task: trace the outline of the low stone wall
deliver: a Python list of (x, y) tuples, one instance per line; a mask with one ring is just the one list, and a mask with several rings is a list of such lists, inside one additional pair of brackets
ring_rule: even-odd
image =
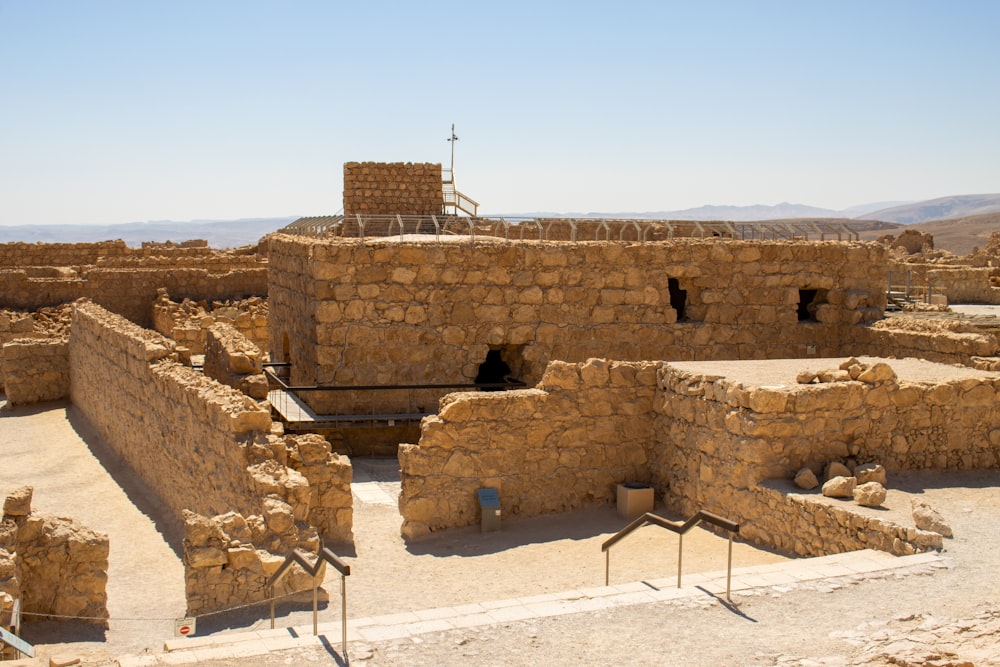
[(207, 340), (204, 363), (205, 374), (221, 383), (232, 387), (253, 398), (266, 399), (268, 395), (268, 384), (263, 372), (263, 356), (259, 348), (229, 324), (213, 324), (207, 331)]
[(844, 507), (838, 507), (817, 500), (816, 496), (799, 493), (788, 493), (758, 485), (752, 492), (755, 504), (768, 519), (764, 521), (757, 519), (741, 527), (741, 536), (776, 548), (786, 552), (808, 557), (866, 549), (875, 549), (898, 555), (908, 555), (922, 551), (942, 548), (943, 540), (940, 534), (905, 526), (876, 517), (871, 517)]
[(442, 211), (443, 193), (441, 165), (437, 163), (403, 163), (349, 162), (344, 164), (344, 210), (346, 215), (359, 214), (440, 215)]
[[(667, 492), (668, 505), (685, 515), (706, 508), (743, 523), (741, 533), (745, 538), (812, 556), (817, 552), (807, 539), (798, 541), (790, 531), (790, 500), (779, 501), (770, 493), (760, 491), (763, 481), (774, 478), (789, 479), (803, 466), (821, 472), (825, 463), (833, 460), (881, 463), (887, 470), (1000, 468), (1000, 417), (993, 408), (1000, 388), (1000, 378), (968, 370), (961, 379), (913, 382), (895, 378), (873, 382), (854, 381), (784, 386), (747, 386), (720, 376), (680, 371), (666, 363), (661, 370), (662, 406), (656, 429), (662, 436), (653, 465), (655, 486)], [(863, 541), (831, 537), (825, 553), (856, 548), (859, 543), (886, 547), (884, 528), (875, 526), (882, 539), (869, 536)], [(929, 547), (920, 535), (889, 531), (894, 554)], [(832, 510), (811, 508), (811, 514), (833, 516), (821, 525), (841, 525), (844, 519)], [(852, 520), (851, 527), (860, 531), (866, 524)], [(911, 546), (899, 548), (896, 538)]]
[(402, 488), (399, 504), (403, 519), (402, 534), (409, 539), (439, 529), (472, 524), (480, 520), (476, 490), (482, 487), (498, 488), (504, 515), (526, 517), (612, 502), (618, 483), (650, 481), (649, 448), (654, 436), (654, 398), (656, 390), (656, 365), (650, 362), (611, 362), (593, 359), (583, 364), (551, 363), (537, 388), (503, 393), (489, 392), (451, 394), (442, 400), (440, 414), (423, 419), (420, 443), (399, 445)]
[(995, 335), (965, 331), (951, 331), (935, 326), (934, 322), (895, 318), (880, 321), (864, 329), (863, 337), (868, 339), (857, 348), (872, 356), (891, 357), (913, 357), (943, 363), (955, 363), (976, 367), (978, 358), (995, 357), (1000, 353), (1000, 341)]
[(9, 405), (22, 405), (64, 398), (69, 395), (69, 344), (67, 338), (49, 338), (45, 339), (16, 339), (1, 346), (0, 383)]
[(928, 282), (933, 288), (935, 292), (943, 292), (947, 297), (949, 303), (1000, 304), (1000, 288), (993, 287), (991, 283), (991, 267), (943, 267), (928, 269), (926, 273)]
[(108, 536), (85, 527), (73, 519), (31, 512), (32, 487), (22, 487), (6, 497), (0, 529), (0, 626), (8, 624), (14, 599), (20, 598), (23, 612), (44, 615), (79, 617), (85, 622), (103, 623), (108, 617), (106, 588), (109, 550)]
[[(751, 385), (723, 376), (742, 362), (716, 363), (719, 373), (690, 371), (677, 362), (613, 362), (592, 359), (582, 364), (551, 363), (538, 388), (506, 393), (455, 394), (444, 398), (439, 416), (424, 419), (419, 444), (400, 445), (402, 534), (407, 538), (478, 521), (477, 488), (498, 487), (505, 515), (528, 516), (613, 501), (615, 484), (632, 480), (651, 484), (672, 509), (688, 517), (703, 508), (738, 521), (743, 538), (808, 556), (872, 546), (899, 554), (941, 547), (933, 535), (792, 494), (782, 494), (766, 486), (769, 479), (790, 479), (805, 466), (819, 473), (828, 461), (877, 462), (888, 470), (1000, 468), (1000, 415), (993, 407), (1000, 396), (1000, 376), (912, 360), (896, 362), (920, 380), (901, 379), (886, 367), (853, 380), (807, 384), (792, 383)], [(742, 363), (760, 365), (766, 378), (768, 361)], [(797, 530), (804, 520), (811, 528)]]

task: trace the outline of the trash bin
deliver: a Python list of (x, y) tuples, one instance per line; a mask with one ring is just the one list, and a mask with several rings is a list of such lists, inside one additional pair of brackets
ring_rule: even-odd
[(481, 511), (481, 532), (486, 532), (497, 531), (501, 529), (501, 509), (498, 491), (496, 488), (487, 487), (478, 489), (478, 495)]
[(619, 515), (626, 518), (632, 518), (653, 511), (655, 503), (654, 489), (648, 485), (640, 483), (626, 483), (617, 485), (617, 510)]

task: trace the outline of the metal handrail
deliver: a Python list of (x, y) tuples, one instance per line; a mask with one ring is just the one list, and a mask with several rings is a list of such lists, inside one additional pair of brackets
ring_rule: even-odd
[(346, 577), (351, 574), (350, 566), (342, 560), (328, 548), (324, 547), (318, 551), (316, 563), (310, 564), (296, 549), (289, 553), (284, 561), (266, 583), (265, 591), (269, 592), (271, 629), (275, 628), (275, 603), (274, 588), (293, 563), (297, 563), (312, 577), (313, 583), (312, 589), (313, 595), (313, 630), (314, 636), (318, 635), (318, 585), (317, 578), (323, 562), (328, 563), (334, 567), (341, 575), (342, 619), (342, 651), (346, 659), (347, 653), (347, 620)]
[(606, 573), (605, 586), (609, 585), (610, 553), (610, 548), (636, 530), (648, 524), (657, 525), (679, 534), (678, 556), (677, 587), (681, 588), (681, 579), (683, 535), (703, 521), (728, 531), (729, 536), (726, 599), (730, 600), (733, 534), (739, 532), (739, 524), (707, 511), (701, 510), (684, 522), (674, 522), (653, 513), (647, 513), (635, 519), (602, 544), (602, 550), (606, 555)]

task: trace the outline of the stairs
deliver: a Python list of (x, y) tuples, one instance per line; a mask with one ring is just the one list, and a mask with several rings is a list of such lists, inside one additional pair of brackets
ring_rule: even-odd
[(470, 216), (475, 217), (478, 215), (478, 207), (479, 203), (457, 191), (455, 184), (453, 170), (448, 168), (442, 168), (443, 213), (446, 215), (458, 215), (459, 210)]

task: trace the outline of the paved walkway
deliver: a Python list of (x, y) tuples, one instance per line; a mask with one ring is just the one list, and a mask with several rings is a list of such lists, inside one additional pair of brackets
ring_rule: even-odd
[[(727, 573), (722, 571), (687, 575), (678, 589), (675, 578), (633, 582), (604, 587), (573, 589), (555, 593), (370, 617), (349, 619), (347, 625), (347, 654), (350, 658), (352, 642), (376, 642), (391, 639), (414, 638), (427, 633), (497, 624), (528, 619), (550, 617), (619, 607), (697, 598), (712, 598), (726, 605)], [(299, 647), (322, 646), (342, 655), (343, 627), (338, 621), (321, 623), (314, 637), (312, 625), (214, 636), (171, 639), (165, 641), (163, 653), (119, 657), (119, 667), (141, 667), (204, 663), (262, 655)], [(931, 565), (946, 566), (944, 559), (935, 552), (897, 558), (880, 551), (865, 550), (828, 556), (734, 569), (729, 585), (732, 593), (842, 577), (856, 577), (892, 571), (902, 574), (912, 567)]]

